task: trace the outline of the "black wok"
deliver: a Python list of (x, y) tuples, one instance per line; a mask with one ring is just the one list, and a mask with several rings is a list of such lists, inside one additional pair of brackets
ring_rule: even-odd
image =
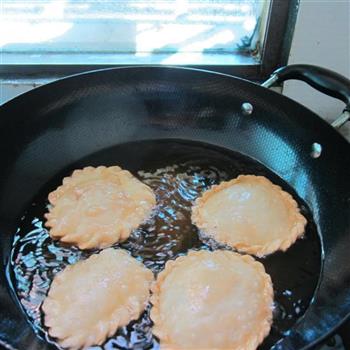
[[(54, 188), (55, 180), (78, 166), (101, 164), (117, 162), (133, 172), (147, 167), (150, 162), (163, 166), (190, 153), (193, 158), (212, 159), (219, 166), (230, 166), (233, 175), (240, 173), (257, 173), (266, 175), (294, 193), (309, 219), (309, 227), (305, 241), (285, 253), (280, 253), (265, 262), (277, 291), (282, 283), (299, 283), (299, 289), (308, 288), (308, 306), (288, 332), (281, 334), (276, 349), (304, 349), (313, 347), (343, 323), (350, 314), (350, 145), (336, 130), (311, 111), (286, 97), (250, 82), (226, 75), (192, 69), (159, 67), (134, 67), (96, 71), (70, 77), (33, 90), (3, 105), (0, 110), (0, 157), (1, 161), (0, 184), (1, 265), (0, 278), (0, 344), (9, 348), (28, 349), (44, 349), (53, 347), (35, 335), (25, 315), (12, 270), (15, 263), (10, 256), (14, 237), (22, 215), (39, 193)], [(270, 82), (281, 82), (288, 79), (301, 79), (320, 90), (345, 102), (344, 122), (350, 107), (350, 82), (337, 74), (317, 67), (299, 65), (280, 69)], [(294, 268), (297, 264), (300, 273), (303, 263), (305, 276), (298, 277)], [(307, 270), (309, 261), (317, 262), (317, 269)], [(319, 246), (316, 256), (311, 258), (315, 244)], [(309, 242), (315, 235), (317, 243)]]

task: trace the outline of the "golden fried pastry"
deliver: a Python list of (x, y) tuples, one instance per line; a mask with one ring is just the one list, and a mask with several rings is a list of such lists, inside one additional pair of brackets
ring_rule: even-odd
[(56, 275), (50, 287), (48, 295), (44, 301), (42, 308), (45, 314), (44, 319), (45, 324), (49, 329), (50, 336), (55, 337), (63, 348), (77, 349), (102, 344), (106, 338), (113, 335), (118, 328), (126, 325), (132, 320), (137, 320), (145, 308), (149, 298), (151, 284), (153, 280), (153, 273), (125, 251), (109, 248), (73, 265), (66, 267), (63, 271)]
[(217, 250), (213, 252), (205, 251), (191, 251), (187, 256), (183, 256), (167, 263), (165, 269), (159, 274), (156, 282), (153, 287), (151, 318), (154, 323), (153, 333), (160, 339), (161, 348), (170, 349), (225, 349), (248, 350), (256, 349), (270, 330), (272, 319), (273, 291), (270, 276), (266, 274), (263, 265), (247, 255), (243, 256), (230, 251)]
[(306, 223), (306, 219), (301, 214), (297, 204), (291, 195), (282, 190), (279, 186), (275, 185), (263, 176), (242, 175), (237, 178), (213, 187), (197, 199), (192, 211), (192, 221), (204, 236), (210, 237), (219, 242), (246, 253), (253, 254), (260, 257), (279, 250), (286, 250), (303, 234)]
[(81, 170), (75, 170), (71, 176), (63, 179), (63, 184), (54, 191), (49, 194), (49, 201), (52, 206), (46, 216), (47, 220), (46, 226), (50, 228), (50, 236), (63, 242), (77, 245), (80, 249), (102, 248), (107, 247), (117, 242), (123, 241), (128, 238), (132, 231), (148, 218), (156, 202), (154, 193), (149, 187), (134, 177), (131, 173), (116, 166), (108, 167), (100, 166), (96, 168), (88, 167)]

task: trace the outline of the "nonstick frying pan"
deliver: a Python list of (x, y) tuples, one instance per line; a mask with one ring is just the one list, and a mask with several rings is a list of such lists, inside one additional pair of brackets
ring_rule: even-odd
[[(86, 164), (91, 154), (100, 155), (108, 148), (125, 168), (135, 171), (144, 167), (151, 158), (164, 163), (182, 150), (192, 146), (194, 156), (211, 158), (215, 152), (224, 156), (218, 162), (223, 166), (231, 159), (229, 153), (254, 162), (290, 187), (310, 211), (319, 236), (320, 248), (319, 275), (310, 277), (318, 279), (309, 307), (291, 329), (283, 334), (275, 349), (302, 349), (311, 348), (341, 325), (350, 314), (350, 266), (349, 262), (350, 242), (350, 147), (348, 142), (332, 127), (311, 111), (286, 97), (251, 82), (227, 75), (193, 69), (162, 67), (129, 67), (90, 72), (66, 78), (33, 90), (10, 101), (2, 106), (0, 112), (0, 157), (1, 161), (0, 184), (1, 261), (0, 282), (0, 344), (11, 349), (44, 349), (52, 347), (35, 335), (24, 314), (11, 277), (11, 246), (21, 217), (38, 193), (53, 179), (77, 166)], [(323, 92), (342, 100), (346, 105), (340, 124), (346, 120), (350, 111), (350, 82), (336, 73), (315, 66), (298, 65), (285, 67), (275, 72), (266, 85), (290, 79), (301, 79)], [(281, 267), (275, 280), (294, 278), (291, 272), (293, 265), (312, 252), (305, 249), (303, 257), (298, 255)], [(254, 166), (246, 170), (243, 165), (237, 172), (254, 172)], [(93, 162), (102, 163), (111, 159), (95, 157)]]

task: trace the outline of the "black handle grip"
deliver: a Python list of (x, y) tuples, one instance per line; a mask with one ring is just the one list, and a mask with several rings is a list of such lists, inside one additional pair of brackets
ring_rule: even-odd
[(289, 65), (275, 70), (272, 76), (277, 76), (276, 83), (281, 83), (284, 81), (292, 79), (301, 80), (307, 83), (316, 89), (328, 95), (343, 101), (346, 105), (345, 111), (346, 110), (350, 111), (350, 80), (335, 72), (321, 67), (310, 65), (299, 64), (295, 65)]

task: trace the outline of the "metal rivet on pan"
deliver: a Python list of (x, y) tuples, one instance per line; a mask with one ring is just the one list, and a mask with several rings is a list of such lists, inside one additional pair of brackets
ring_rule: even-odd
[(311, 154), (310, 152), (311, 157), (315, 158), (319, 158), (322, 152), (322, 147), (318, 142), (317, 144), (316, 142), (312, 144), (311, 149)]
[(251, 103), (246, 102), (242, 104), (241, 109), (243, 113), (243, 114), (247, 115), (251, 115), (253, 111), (253, 107)]

